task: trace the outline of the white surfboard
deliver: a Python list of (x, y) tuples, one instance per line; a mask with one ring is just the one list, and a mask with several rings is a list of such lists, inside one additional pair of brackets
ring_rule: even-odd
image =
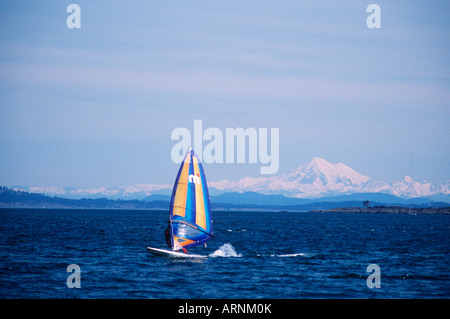
[(205, 255), (191, 254), (187, 254), (183, 252), (174, 251), (150, 247), (147, 247), (147, 250), (151, 253), (158, 256), (172, 257), (175, 258), (206, 258), (209, 257)]

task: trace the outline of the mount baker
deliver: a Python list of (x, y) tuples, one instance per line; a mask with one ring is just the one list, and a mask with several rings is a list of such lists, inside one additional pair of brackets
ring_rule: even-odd
[(374, 179), (359, 173), (343, 163), (333, 164), (319, 157), (316, 157), (307, 163), (278, 176), (254, 178), (248, 177), (243, 178), (238, 181), (230, 181), (226, 180), (218, 182), (210, 182), (209, 185), (213, 188), (224, 191), (236, 191), (240, 192), (251, 191), (266, 194), (282, 194), (289, 197), (304, 198), (312, 198), (360, 193), (384, 193), (406, 198), (419, 197), (423, 197), (433, 195), (446, 195), (450, 194), (450, 182), (448, 181), (444, 184), (432, 183), (424, 181), (416, 181), (407, 175), (401, 181), (393, 183), (389, 183)]

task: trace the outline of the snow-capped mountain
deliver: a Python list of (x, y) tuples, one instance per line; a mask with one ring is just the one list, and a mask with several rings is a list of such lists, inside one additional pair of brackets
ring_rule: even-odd
[(27, 191), (33, 193), (45, 194), (49, 196), (56, 196), (75, 199), (88, 198), (99, 198), (103, 197), (113, 199), (142, 199), (150, 195), (159, 194), (170, 194), (172, 187), (171, 185), (166, 185), (144, 184), (138, 184), (130, 185), (122, 187), (108, 187), (86, 188), (60, 188), (52, 186), (48, 187), (12, 187), (13, 189)]
[(408, 176), (406, 176), (400, 181), (392, 184), (389, 190), (391, 194), (398, 196), (405, 197), (423, 197), (437, 194), (438, 195), (450, 195), (450, 184), (448, 180), (445, 184), (432, 183), (424, 181), (417, 181)]
[(361, 186), (370, 180), (370, 178), (358, 173), (349, 167), (342, 163), (336, 164), (332, 164), (321, 158), (315, 157), (310, 162), (279, 176), (256, 178), (247, 177), (235, 182), (226, 180), (218, 182), (209, 182), (210, 187), (220, 190), (232, 191), (250, 191), (268, 194), (282, 194), (292, 197), (304, 198), (322, 196), (326, 194), (331, 195), (353, 192)]
[(209, 182), (210, 187), (223, 191), (236, 191), (240, 192), (251, 191), (266, 194), (283, 194), (290, 197), (303, 198), (309, 198), (359, 193), (385, 193), (395, 195), (401, 197), (423, 197), (437, 194), (442, 195), (450, 195), (450, 190), (449, 183), (443, 184), (434, 184), (423, 181), (413, 181), (411, 177), (405, 176), (403, 180), (395, 183), (388, 183), (368, 177), (357, 172), (343, 163), (333, 164), (321, 158), (315, 157), (309, 162), (279, 176), (266, 177), (262, 178), (254, 178), (246, 177), (237, 181), (230, 181), (226, 180), (217, 182)]
[[(288, 197), (301, 198), (312, 198), (359, 193), (385, 193), (405, 198), (433, 196), (450, 196), (450, 180), (442, 184), (414, 180), (407, 175), (400, 181), (393, 183), (389, 183), (362, 175), (343, 163), (333, 164), (319, 157), (315, 157), (307, 163), (291, 170), (284, 174), (268, 177), (260, 177), (256, 178), (246, 177), (236, 181), (223, 180), (219, 181), (209, 181), (210, 193), (237, 192), (255, 192), (263, 194), (281, 194)], [(114, 188), (109, 187), (87, 188), (82, 189), (47, 187), (32, 187), (28, 188), (20, 187), (14, 188), (35, 193), (41, 193), (52, 196), (59, 196), (71, 198), (95, 198), (104, 197), (116, 199), (142, 199), (150, 195), (161, 194), (170, 195), (173, 185), (143, 184), (135, 184), (127, 186)]]

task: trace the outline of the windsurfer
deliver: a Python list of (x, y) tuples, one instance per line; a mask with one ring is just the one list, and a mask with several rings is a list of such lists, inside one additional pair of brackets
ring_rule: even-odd
[(170, 232), (170, 221), (168, 221), (168, 226), (165, 231), (165, 238), (167, 246), (171, 249), (172, 249), (171, 239)]

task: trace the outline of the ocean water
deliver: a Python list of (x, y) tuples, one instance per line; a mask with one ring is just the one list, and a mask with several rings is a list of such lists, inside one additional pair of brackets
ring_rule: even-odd
[[(450, 215), (345, 214), (337, 213), (213, 212), (215, 238), (208, 243), (208, 247), (190, 248), (191, 253), (209, 255), (204, 259), (168, 258), (153, 256), (146, 251), (147, 246), (165, 248), (164, 233), (168, 217), (168, 211), (94, 210), (0, 209), (0, 298), (211, 298), (216, 299), (259, 298), (450, 298), (450, 260), (449, 255)], [(73, 273), (65, 271), (70, 263), (80, 266), (80, 288), (68, 288), (66, 280)], [(366, 281), (372, 273), (366, 270), (371, 263), (379, 266), (380, 288), (369, 288)]]

